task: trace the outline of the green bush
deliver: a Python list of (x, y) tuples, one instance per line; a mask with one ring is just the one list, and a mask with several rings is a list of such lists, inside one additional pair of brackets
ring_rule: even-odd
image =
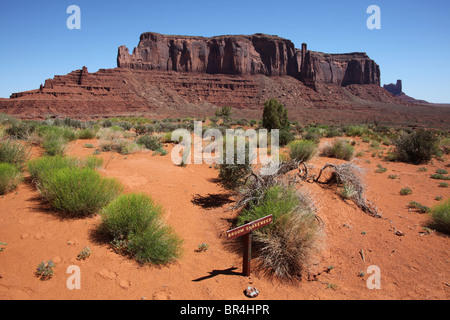
[(91, 129), (82, 129), (78, 134), (78, 138), (81, 139), (94, 139), (96, 135), (95, 131)]
[(175, 261), (181, 254), (181, 245), (182, 241), (178, 238), (170, 227), (158, 222), (151, 225), (143, 232), (139, 234), (133, 234), (130, 236), (128, 249), (139, 263), (144, 264), (163, 265)]
[(334, 141), (332, 145), (328, 145), (323, 148), (321, 154), (322, 156), (335, 158), (345, 160), (350, 160), (352, 157), (354, 152), (354, 148), (347, 140), (343, 139), (338, 139)]
[(442, 180), (450, 180), (450, 176), (444, 176), (443, 174), (435, 173), (437, 174), (433, 174), (429, 177), (431, 177), (431, 179)]
[(275, 129), (279, 129), (280, 131), (285, 130), (289, 130), (290, 124), (289, 122), (286, 108), (276, 99), (272, 99), (265, 102), (264, 106), (262, 124), (263, 128), (270, 130)]
[(159, 265), (168, 263), (173, 261), (181, 255), (181, 241), (173, 232), (171, 228), (163, 224), (162, 219), (163, 211), (161, 207), (155, 204), (151, 197), (144, 194), (127, 194), (119, 197), (104, 208), (101, 214), (102, 218), (102, 223), (100, 229), (102, 233), (112, 238), (114, 243), (120, 243), (122, 250), (131, 255), (139, 262), (145, 264), (149, 263)]
[(17, 139), (26, 139), (34, 132), (35, 132), (38, 126), (38, 123), (34, 121), (14, 121), (16, 122), (12, 122), (11, 126), (6, 129), (5, 133), (11, 137)]
[(409, 188), (403, 188), (400, 190), (400, 194), (403, 195), (408, 195), (412, 194), (412, 190)]
[(19, 142), (8, 139), (9, 140), (0, 141), (0, 163), (8, 163), (16, 166), (20, 170), (22, 170), (25, 163), (29, 157), (30, 148)]
[(277, 219), (282, 215), (291, 212), (300, 203), (294, 188), (287, 188), (276, 184), (275, 186), (268, 188), (265, 192), (262, 202), (255, 206), (251, 206), (248, 208), (243, 210), (238, 217), (237, 224), (242, 225), (249, 221), (253, 221), (272, 214), (275, 221)]
[(418, 164), (427, 162), (437, 153), (438, 149), (437, 145), (438, 141), (437, 137), (435, 136), (433, 132), (424, 130), (420, 130), (401, 136), (395, 143), (395, 152), (397, 153), (397, 157), (399, 161), (407, 162), (409, 163)]
[(349, 137), (362, 136), (370, 132), (367, 126), (365, 125), (351, 125), (344, 128), (344, 130), (345, 134)]
[(53, 156), (57, 156), (57, 155), (61, 156), (65, 154), (66, 146), (66, 142), (63, 137), (52, 134), (53, 135), (47, 135), (44, 139), (43, 143), (42, 144), (42, 148), (46, 151), (46, 155)]
[(57, 170), (50, 170), (42, 180), (38, 187), (44, 198), (56, 209), (66, 214), (77, 217), (83, 217), (91, 215), (95, 213), (110, 202), (122, 192), (123, 188), (119, 182), (115, 179), (102, 177), (97, 171), (89, 168), (65, 168)]
[(280, 130), (279, 133), (279, 146), (282, 147), (286, 146), (288, 144), (294, 140), (295, 138), (293, 134), (293, 133), (288, 130)]
[(20, 171), (13, 165), (8, 163), (0, 163), (0, 195), (4, 195), (13, 190), (17, 187), (17, 186), (22, 180), (22, 175)]
[(68, 127), (64, 126), (49, 126), (45, 125), (38, 128), (38, 132), (39, 136), (43, 138), (42, 147), (46, 152), (47, 155), (53, 156), (60, 155), (64, 155), (66, 147), (66, 142), (77, 140), (77, 135), (74, 130)]
[(44, 140), (47, 138), (55, 138), (59, 137), (61, 138), (66, 142), (74, 141), (77, 140), (77, 135), (75, 131), (71, 128), (64, 126), (51, 126), (45, 125), (43, 126), (39, 126), (37, 130), (39, 135), (39, 136), (44, 138)]
[(439, 204), (432, 208), (431, 213), (431, 217), (432, 221), (431, 223), (431, 227), (441, 232), (448, 234), (450, 234), (450, 199), (448, 199), (444, 202)]
[(161, 140), (159, 137), (148, 135), (142, 135), (137, 139), (137, 143), (144, 146), (148, 149), (154, 151), (159, 149), (163, 147), (162, 146)]
[(217, 117), (222, 118), (224, 122), (230, 121), (232, 113), (232, 108), (229, 106), (224, 106), (221, 108), (216, 110), (215, 115)]
[(315, 142), (308, 140), (298, 140), (300, 141), (295, 141), (291, 142), (288, 146), (289, 150), (290, 158), (295, 161), (306, 162), (313, 158), (317, 151), (317, 146)]
[(162, 207), (155, 204), (152, 198), (144, 194), (132, 194), (134, 193), (120, 196), (103, 209), (101, 213), (102, 219), (101, 231), (114, 239), (128, 239), (131, 234), (142, 233), (154, 221), (161, 218), (163, 213)]

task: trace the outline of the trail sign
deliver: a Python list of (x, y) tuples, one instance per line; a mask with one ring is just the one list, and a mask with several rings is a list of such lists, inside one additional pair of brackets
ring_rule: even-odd
[(244, 251), (243, 256), (243, 274), (246, 276), (250, 276), (251, 268), (250, 270), (251, 255), (251, 251), (252, 231), (261, 228), (270, 224), (273, 222), (273, 217), (274, 216), (270, 215), (254, 221), (253, 221), (241, 226), (226, 232), (227, 236), (227, 240), (234, 239), (238, 237), (243, 236)]

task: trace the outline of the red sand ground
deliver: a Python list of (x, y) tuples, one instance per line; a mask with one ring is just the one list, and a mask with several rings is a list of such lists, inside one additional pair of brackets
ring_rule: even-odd
[[(256, 299), (281, 299), (285, 300), (316, 299), (448, 299), (450, 287), (449, 256), (449, 237), (435, 232), (425, 235), (422, 228), (428, 221), (427, 215), (408, 210), (406, 205), (413, 200), (430, 207), (438, 203), (434, 198), (439, 195), (446, 199), (450, 196), (450, 189), (439, 188), (437, 180), (430, 179), (430, 175), (438, 168), (450, 167), (449, 158), (444, 162), (434, 161), (426, 166), (429, 172), (418, 172), (418, 166), (400, 163), (386, 163), (366, 152), (359, 164), (367, 170), (368, 197), (375, 202), (383, 212), (383, 219), (377, 219), (366, 215), (351, 202), (345, 202), (332, 191), (315, 184), (303, 183), (314, 195), (320, 216), (325, 223), (326, 238), (313, 270), (321, 271), (332, 265), (330, 273), (321, 273), (315, 281), (304, 280), (293, 283), (284, 283), (257, 273), (248, 278), (240, 276), (242, 257), (228, 249), (224, 233), (231, 227), (230, 220), (237, 214), (225, 210), (228, 204), (208, 210), (192, 202), (195, 195), (228, 194), (214, 182), (219, 172), (208, 165), (189, 165), (184, 168), (173, 165), (169, 156), (152, 156), (152, 152), (140, 152), (128, 156), (116, 155), (111, 159), (110, 153), (102, 153), (107, 168), (101, 171), (105, 176), (116, 177), (123, 183), (126, 192), (146, 192), (165, 208), (167, 221), (184, 240), (184, 255), (175, 263), (165, 267), (140, 267), (136, 262), (113, 252), (107, 244), (96, 241), (93, 234), (100, 221), (99, 216), (76, 220), (59, 218), (41, 200), (39, 194), (31, 183), (23, 182), (15, 192), (0, 198), (0, 242), (8, 243), (0, 254), (0, 299), (175, 299), (179, 300), (244, 299), (243, 291), (249, 284), (259, 289), (260, 294)], [(56, 263), (55, 274), (51, 280), (41, 281), (34, 274), (39, 262), (52, 259)], [(366, 286), (367, 269), (371, 264), (381, 267), (381, 290), (369, 290)], [(81, 268), (81, 290), (69, 290), (66, 286), (67, 277), (66, 270), (72, 264)], [(69, 154), (79, 156), (90, 155), (93, 149), (83, 148), (85, 143), (98, 144), (97, 140), (87, 141), (80, 140), (70, 144)], [(86, 245), (92, 249), (92, 255), (85, 261), (76, 260), (77, 255)], [(337, 163), (341, 160), (318, 157), (311, 162), (318, 168), (328, 162)], [(201, 253), (195, 251), (200, 243), (209, 243), (209, 250)], [(412, 195), (400, 196), (399, 190), (409, 186), (413, 191)], [(374, 173), (378, 163), (389, 169), (385, 174)], [(357, 150), (368, 150), (368, 145), (358, 141)], [(388, 174), (397, 174), (399, 179), (388, 179)], [(404, 236), (396, 236), (396, 230), (404, 231)], [(361, 271), (366, 272), (363, 277), (358, 276)], [(34, 148), (34, 157), (40, 153)], [(359, 253), (363, 250), (365, 262)], [(238, 268), (231, 272), (226, 270), (234, 267)]]

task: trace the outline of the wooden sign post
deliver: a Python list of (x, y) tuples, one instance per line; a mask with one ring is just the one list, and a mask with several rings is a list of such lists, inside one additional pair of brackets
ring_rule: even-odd
[(243, 254), (243, 274), (246, 276), (250, 276), (251, 268), (250, 270), (251, 255), (251, 251), (252, 231), (263, 227), (268, 225), (268, 224), (272, 223), (273, 219), (272, 214), (263, 218), (253, 221), (241, 226), (231, 230), (227, 231), (227, 240), (234, 239), (238, 237), (243, 236), (244, 253)]

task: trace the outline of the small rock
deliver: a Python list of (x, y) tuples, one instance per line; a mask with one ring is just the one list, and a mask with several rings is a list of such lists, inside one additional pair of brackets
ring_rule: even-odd
[(21, 237), (21, 239), (25, 239), (29, 237), (31, 235), (24, 233), (26, 234), (22, 234)]
[(404, 236), (404, 232), (403, 232), (399, 230), (398, 229), (395, 233), (395, 235), (400, 236)]
[(259, 295), (259, 291), (256, 288), (249, 286), (244, 290), (244, 294), (248, 297), (251, 298), (254, 298), (258, 296)]
[(104, 270), (101, 270), (98, 274), (103, 277), (103, 278), (112, 280), (116, 278), (116, 274), (113, 272), (107, 269), (102, 269)]
[(74, 245), (78, 242), (74, 239), (69, 239), (67, 242), (68, 245)]
[(119, 286), (123, 288), (124, 289), (128, 289), (130, 285), (130, 282), (125, 280), (123, 280), (119, 282)]
[(35, 239), (38, 240), (43, 239), (45, 235), (42, 233), (38, 233), (35, 235)]

